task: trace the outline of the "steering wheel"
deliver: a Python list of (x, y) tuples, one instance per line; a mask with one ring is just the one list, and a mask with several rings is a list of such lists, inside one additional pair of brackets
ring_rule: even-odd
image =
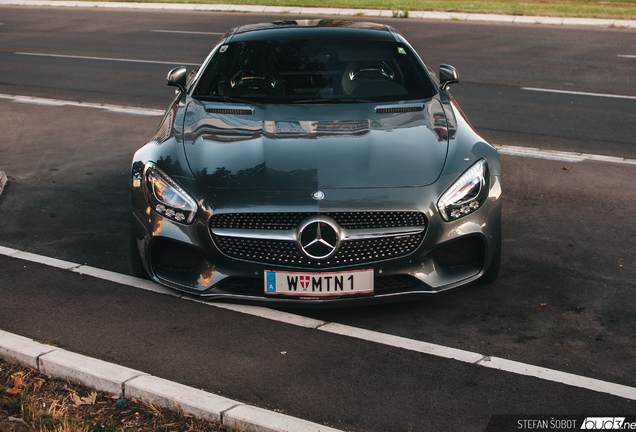
[(244, 75), (244, 71), (240, 71), (231, 79), (230, 84), (232, 88), (239, 88), (245, 86), (255, 90), (258, 89), (268, 90), (270, 91), (275, 88), (276, 84), (276, 79), (268, 73), (265, 73), (261, 75)]

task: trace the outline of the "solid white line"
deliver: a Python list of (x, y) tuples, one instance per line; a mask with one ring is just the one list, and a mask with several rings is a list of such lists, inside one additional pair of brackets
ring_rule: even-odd
[(636, 55), (618, 55), (618, 57), (627, 58), (636, 58)]
[(53, 99), (14, 95), (0, 94), (0, 99), (4, 99), (11, 100), (15, 102), (40, 105), (49, 106), (70, 106), (86, 108), (93, 108), (102, 110), (106, 112), (129, 114), (144, 116), (162, 116), (166, 111), (146, 108), (129, 107), (105, 104), (69, 101)]
[(493, 357), (486, 357), (478, 364), (485, 367), (508, 372), (520, 375), (539, 378), (545, 380), (602, 393), (606, 393), (632, 400), (636, 400), (636, 388), (582, 376), (526, 364), (510, 360)]
[(609, 94), (605, 94), (584, 92), (580, 92), (559, 90), (552, 89), (530, 88), (522, 88), (522, 90), (553, 93), (576, 95), (589, 96), (610, 98), (627, 99), (636, 100), (636, 96), (617, 95)]
[(500, 145), (495, 145), (494, 146), (500, 154), (516, 156), (537, 158), (569, 162), (581, 162), (586, 160), (621, 164), (636, 165), (636, 159), (630, 159), (618, 157), (599, 155), (581, 153), (550, 150), (545, 150), (534, 148), (514, 146)]
[(232, 310), (236, 312), (249, 314), (291, 325), (315, 329), (321, 331), (430, 355), (540, 379), (621, 397), (636, 401), (636, 388), (514, 361), (484, 355), (477, 353), (373, 331), (335, 323), (329, 323), (288, 313), (265, 308), (242, 305), (217, 304), (192, 298), (144, 280), (80, 264), (76, 264), (0, 246), (0, 254), (41, 264), (50, 265), (60, 268), (133, 287), (138, 287), (214, 307)]
[(166, 33), (186, 34), (203, 35), (223, 35), (226, 33), (214, 32), (204, 32), (186, 31), (166, 30), (151, 30), (151, 32)]
[(110, 58), (83, 56), (69, 55), (53, 54), (37, 53), (15, 52), (14, 54), (18, 55), (35, 56), (46, 57), (65, 58), (76, 59), (91, 60), (108, 61), (127, 62), (136, 63), (159, 64), (173, 65), (194, 66), (199, 66), (199, 63), (182, 63), (176, 62), (158, 61), (144, 60), (132, 59)]
[(7, 177), (4, 171), (0, 171), (0, 195), (1, 195), (7, 182)]
[(331, 333), (363, 340), (394, 347), (444, 358), (451, 359), (467, 363), (476, 364), (486, 356), (477, 353), (411, 339), (378, 332), (335, 323), (330, 323), (318, 328), (319, 330)]

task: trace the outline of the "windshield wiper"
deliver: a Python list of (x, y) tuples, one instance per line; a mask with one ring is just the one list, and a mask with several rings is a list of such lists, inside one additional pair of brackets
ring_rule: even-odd
[(209, 96), (197, 95), (192, 97), (196, 98), (195, 99), (207, 101), (231, 102), (236, 103), (253, 104), (257, 102), (244, 99), (226, 96), (221, 96), (211, 95)]

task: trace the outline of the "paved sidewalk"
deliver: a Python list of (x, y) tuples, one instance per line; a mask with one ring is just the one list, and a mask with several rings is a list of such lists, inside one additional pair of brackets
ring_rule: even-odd
[[(48, 0), (0, 0), (0, 5), (21, 6), (79, 7), (98, 8), (120, 8), (154, 10), (213, 11), (229, 12), (276, 13), (311, 15), (361, 16), (368, 17), (393, 17), (393, 10), (353, 9), (302, 7), (287, 7), (221, 4), (195, 4), (108, 2)], [(476, 21), (502, 23), (559, 25), (574, 26), (590, 26), (636, 28), (636, 20), (625, 20), (526, 16), (518, 16), (487, 14), (477, 14), (446, 12), (409, 11), (409, 18), (419, 19), (442, 20)]]

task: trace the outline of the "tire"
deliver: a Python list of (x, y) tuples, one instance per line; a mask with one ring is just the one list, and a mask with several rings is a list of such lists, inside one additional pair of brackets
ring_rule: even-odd
[(135, 277), (147, 280), (151, 280), (147, 273), (143, 265), (141, 257), (139, 253), (136, 236), (133, 224), (133, 220), (131, 218), (130, 229), (130, 255), (131, 271), (131, 275)]
[(502, 241), (501, 228), (499, 232), (497, 244), (494, 256), (492, 261), (489, 267), (480, 278), (477, 283), (484, 284), (488, 284), (494, 282), (498, 277), (501, 265), (502, 245)]

